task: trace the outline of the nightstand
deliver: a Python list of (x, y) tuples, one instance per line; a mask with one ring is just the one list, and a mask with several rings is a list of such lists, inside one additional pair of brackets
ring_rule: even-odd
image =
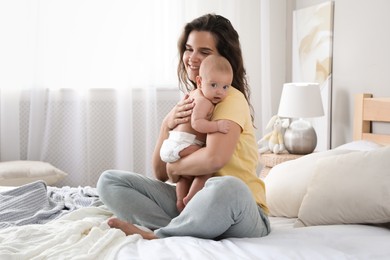
[(272, 168), (273, 167), (283, 162), (296, 159), (302, 157), (303, 155), (294, 154), (290, 154), (286, 151), (282, 152), (284, 153), (276, 154), (268, 152), (267, 153), (259, 154), (259, 161), (263, 166), (263, 167), (260, 173), (260, 179), (264, 179)]

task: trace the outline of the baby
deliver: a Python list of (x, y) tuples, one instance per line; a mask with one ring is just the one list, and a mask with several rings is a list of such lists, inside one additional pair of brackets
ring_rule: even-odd
[[(176, 128), (169, 132), (169, 137), (164, 141), (160, 150), (160, 155), (162, 160), (169, 163), (173, 162), (194, 152), (199, 149), (205, 144), (207, 133), (212, 133), (216, 132), (227, 133), (231, 123), (227, 120), (210, 121), (215, 105), (222, 101), (226, 96), (233, 79), (233, 70), (228, 60), (221, 56), (213, 55), (209, 55), (201, 63), (199, 74), (196, 79), (197, 88), (190, 92), (189, 96), (194, 99), (195, 105), (191, 117), (191, 121), (187, 123), (178, 125)], [(203, 188), (204, 182), (213, 175), (202, 175), (197, 177), (187, 176), (181, 176), (177, 183), (176, 189), (177, 195), (177, 209), (181, 212), (190, 200), (199, 190)]]

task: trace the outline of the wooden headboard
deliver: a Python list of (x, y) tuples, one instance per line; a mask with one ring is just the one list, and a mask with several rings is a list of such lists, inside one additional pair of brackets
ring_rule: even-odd
[(354, 115), (354, 119), (353, 140), (367, 140), (382, 144), (390, 145), (390, 135), (372, 133), (372, 122), (386, 122), (390, 123), (390, 98), (373, 98), (371, 94), (357, 94), (355, 97)]

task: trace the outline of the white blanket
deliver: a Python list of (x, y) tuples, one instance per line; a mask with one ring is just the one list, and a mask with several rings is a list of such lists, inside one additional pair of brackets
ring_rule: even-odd
[(126, 243), (132, 243), (142, 238), (139, 235), (127, 236), (121, 231), (117, 229), (110, 229), (106, 221), (113, 214), (102, 207), (91, 207), (77, 210), (59, 219), (50, 222), (43, 225), (35, 224), (17, 227), (11, 227), (0, 230), (0, 259), (70, 259), (115, 259), (115, 256), (121, 246)]
[(0, 259), (34, 260), (39, 259), (122, 259), (126, 260), (137, 259), (167, 259), (171, 260), (178, 259), (194, 260), (203, 259), (283, 259), (289, 260), (316, 259), (389, 259), (390, 253), (390, 230), (385, 228), (366, 225), (344, 225), (316, 226), (300, 228), (293, 228), (294, 219), (278, 218), (271, 217), (272, 232), (269, 236), (261, 238), (235, 238), (218, 241), (188, 237), (174, 237), (152, 240), (144, 240), (138, 235), (126, 236), (122, 231), (109, 228), (106, 222), (113, 214), (102, 206), (78, 209), (58, 219), (42, 225), (36, 224), (10, 227), (0, 230)]

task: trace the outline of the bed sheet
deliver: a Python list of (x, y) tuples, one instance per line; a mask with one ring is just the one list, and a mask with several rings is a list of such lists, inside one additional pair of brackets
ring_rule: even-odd
[(267, 237), (259, 238), (236, 238), (214, 241), (189, 237), (173, 237), (150, 241), (140, 240), (135, 243), (126, 244), (118, 251), (118, 259), (195, 259), (276, 259), (280, 260), (307, 259), (390, 259), (390, 230), (382, 227), (363, 225), (342, 225), (316, 226), (300, 228), (294, 228), (295, 219), (275, 217), (270, 217), (272, 232)]

